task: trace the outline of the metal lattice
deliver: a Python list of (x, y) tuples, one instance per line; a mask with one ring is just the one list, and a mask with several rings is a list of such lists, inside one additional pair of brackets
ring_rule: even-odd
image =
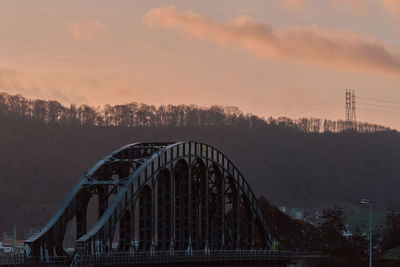
[[(177, 143), (137, 143), (125, 146), (114, 152), (98, 162), (84, 175), (46, 226), (37, 234), (25, 242), (26, 256), (43, 258), (66, 255), (62, 246), (68, 222), (75, 217), (76, 221), (76, 232), (75, 251), (82, 255), (90, 255), (102, 253), (119, 252), (137, 253), (142, 252), (155, 253), (159, 251), (184, 252), (201, 251), (206, 254), (218, 250), (229, 250), (268, 249), (274, 238), (255, 196), (242, 174), (224, 154), (209, 145), (197, 142), (181, 142)], [(88, 205), (90, 199), (97, 196), (98, 220), (91, 229), (87, 229)], [(118, 247), (113, 249), (113, 244), (115, 233), (119, 236)], [(243, 217), (248, 225), (242, 224)]]

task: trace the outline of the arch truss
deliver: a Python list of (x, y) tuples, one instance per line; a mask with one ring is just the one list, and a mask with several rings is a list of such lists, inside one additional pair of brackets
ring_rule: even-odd
[[(224, 154), (209, 145), (197, 142), (181, 142), (177, 143), (137, 143), (125, 146), (114, 152), (98, 162), (84, 175), (46, 226), (37, 234), (25, 242), (25, 252), (27, 256), (41, 257), (58, 256), (65, 254), (63, 247), (68, 222), (74, 219), (76, 232), (75, 249), (84, 254), (106, 253), (116, 251), (134, 252), (139, 251), (190, 251), (233, 250), (260, 248), (268, 250), (274, 238), (255, 196), (242, 174)], [(97, 205), (98, 218), (92, 229), (87, 229), (88, 213), (88, 202), (93, 198)]]

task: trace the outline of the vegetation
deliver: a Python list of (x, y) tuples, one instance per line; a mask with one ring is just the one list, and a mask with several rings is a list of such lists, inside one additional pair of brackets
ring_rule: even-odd
[(368, 242), (365, 236), (358, 232), (353, 233), (353, 235), (347, 237), (343, 234), (348, 230), (344, 223), (343, 209), (338, 206), (334, 206), (333, 208), (324, 210), (323, 214), (324, 222), (319, 226), (320, 234), (319, 251), (323, 254), (329, 256), (325, 261), (324, 266), (360, 266), (360, 264), (368, 259)]
[[(269, 203), (263, 196), (258, 200), (272, 230), (279, 238), (279, 245), (286, 250), (317, 251), (326, 257), (321, 259), (320, 267), (331, 267), (338, 266), (345, 267), (362, 266), (367, 265), (368, 261), (369, 245), (367, 237), (356, 230), (351, 236), (344, 235), (348, 230), (345, 224), (345, 218), (342, 207), (334, 206), (323, 211), (323, 221), (319, 226), (315, 227), (301, 220), (294, 219), (283, 213), (277, 208)], [(374, 266), (389, 266), (385, 260), (380, 262), (376, 261)], [(375, 249), (374, 252), (375, 257), (379, 256), (379, 251)]]
[[(278, 119), (263, 120), (249, 115), (237, 115), (230, 117), (224, 113), (213, 112), (208, 109), (197, 108), (202, 115), (194, 121), (202, 121), (201, 124), (190, 123), (186, 115), (180, 119), (163, 119), (163, 124), (151, 125), (134, 116), (136, 122), (129, 127), (118, 126), (115, 115), (107, 117), (114, 123), (100, 126), (92, 121), (88, 115), (76, 115), (67, 120), (63, 113), (50, 112), (50, 101), (27, 100), (19, 96), (9, 96), (2, 93), (0, 103), (0, 232), (10, 232), (16, 223), (19, 235), (29, 229), (42, 227), (59, 206), (85, 171), (99, 159), (122, 145), (139, 141), (168, 141), (197, 140), (213, 145), (225, 153), (240, 169), (257, 195), (264, 195), (275, 205), (281, 206), (326, 208), (336, 203), (346, 207), (358, 204), (360, 198), (367, 196), (375, 201), (377, 208), (399, 209), (400, 197), (397, 191), (400, 172), (400, 133), (391, 130), (367, 132), (344, 131), (336, 133), (330, 132), (310, 133), (288, 123), (281, 124)], [(164, 118), (176, 118), (173, 107), (169, 105), (170, 115), (158, 115)], [(86, 114), (83, 107), (75, 108)], [(197, 110), (189, 105), (188, 110)], [(221, 121), (221, 115), (223, 124), (215, 123)]]
[(275, 206), (268, 202), (265, 197), (259, 197), (259, 203), (264, 214), (265, 218), (268, 218), (268, 222), (270, 226), (272, 231), (279, 237), (279, 242), (283, 249), (288, 250), (317, 251), (319, 247), (320, 238), (318, 229), (310, 224), (305, 222), (302, 220), (297, 220), (292, 218), (288, 215), (282, 212)]
[(385, 250), (396, 248), (400, 247), (400, 214), (392, 213), (394, 214), (389, 214), (387, 217), (386, 226), (383, 232), (382, 248)]
[(96, 108), (85, 105), (78, 106), (71, 104), (69, 108), (62, 105), (56, 101), (34, 100), (29, 100), (20, 95), (9, 95), (5, 93), (0, 93), (0, 116), (4, 117), (30, 120), (42, 123), (52, 124), (93, 126), (146, 127), (175, 126), (223, 126), (256, 127), (268, 125), (275, 127), (289, 127), (299, 131), (308, 133), (331, 132), (338, 132), (355, 129), (359, 132), (364, 133), (376, 132), (389, 130), (389, 128), (378, 125), (366, 123), (359, 123), (355, 124), (350, 122), (325, 120), (313, 118), (303, 118), (296, 120), (284, 117), (275, 119), (271, 117), (266, 120), (250, 114), (244, 114), (236, 107), (231, 107), (213, 106), (209, 108), (204, 108), (193, 105), (170, 105), (166, 106), (162, 105), (158, 107), (134, 102), (128, 104), (111, 106), (107, 105), (101, 108)]

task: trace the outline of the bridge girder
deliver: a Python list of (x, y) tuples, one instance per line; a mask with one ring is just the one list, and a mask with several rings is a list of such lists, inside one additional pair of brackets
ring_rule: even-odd
[[(180, 142), (178, 143), (137, 143), (125, 146), (114, 152), (98, 162), (85, 174), (68, 196), (61, 207), (43, 229), (25, 242), (26, 255), (45, 257), (65, 254), (62, 246), (68, 222), (75, 217), (76, 221), (76, 250), (86, 254), (110, 252), (117, 232), (119, 236), (118, 251), (145, 251), (166, 250), (175, 251), (209, 250), (269, 248), (275, 237), (272, 233), (253, 192), (241, 173), (225, 155), (211, 146), (197, 142)], [(97, 194), (98, 220), (91, 230), (87, 229), (87, 212), (89, 200)], [(243, 228), (243, 217), (248, 225)], [(111, 202), (110, 194), (116, 195)]]

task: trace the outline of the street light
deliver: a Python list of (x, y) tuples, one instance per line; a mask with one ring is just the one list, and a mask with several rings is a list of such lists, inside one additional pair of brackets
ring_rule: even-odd
[(360, 204), (368, 204), (370, 209), (369, 220), (369, 237), (370, 241), (369, 254), (369, 267), (372, 267), (372, 207), (373, 201), (368, 199), (361, 199)]

